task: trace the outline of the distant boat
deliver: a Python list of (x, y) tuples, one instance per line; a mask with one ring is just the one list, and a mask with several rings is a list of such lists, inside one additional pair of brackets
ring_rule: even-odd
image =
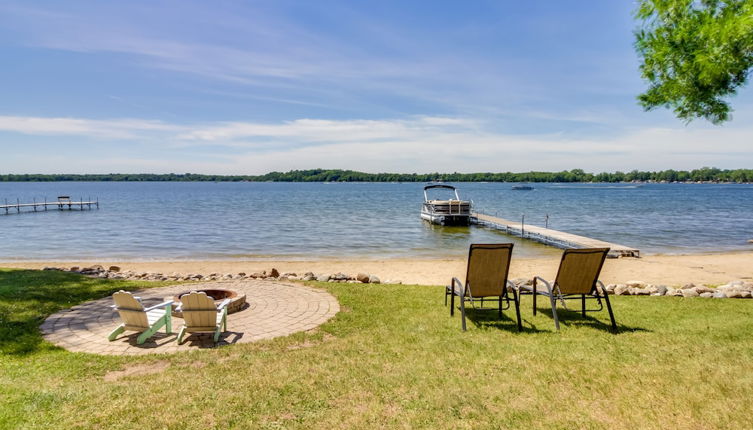
[(534, 188), (534, 187), (527, 184), (522, 184), (520, 185), (516, 185), (512, 186), (512, 190), (533, 190)]
[[(421, 211), (421, 218), (434, 224), (443, 225), (459, 225), (466, 226), (470, 224), (472, 202), (460, 199), (457, 189), (453, 186), (447, 185), (433, 184), (424, 187), (424, 201)], [(428, 196), (429, 190), (444, 189), (454, 193), (454, 197), (446, 200), (430, 199)]]

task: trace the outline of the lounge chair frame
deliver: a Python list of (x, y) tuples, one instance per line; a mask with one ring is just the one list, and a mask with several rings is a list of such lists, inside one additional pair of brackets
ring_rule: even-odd
[[(567, 249), (563, 253), (555, 282), (551, 283), (539, 276), (534, 276), (532, 287), (522, 286), (518, 289), (520, 296), (527, 295), (533, 295), (533, 315), (537, 314), (537, 295), (548, 296), (556, 329), (560, 329), (559, 319), (556, 308), (557, 302), (561, 302), (563, 308), (567, 309), (566, 300), (581, 300), (581, 313), (584, 318), (588, 312), (598, 312), (603, 310), (605, 302), (609, 314), (612, 330), (616, 331), (617, 327), (610, 301), (604, 284), (598, 278), (610, 248), (590, 248), (588, 249)], [(567, 264), (567, 257), (574, 254), (601, 254), (600, 260), (593, 279), (589, 279), (585, 284), (590, 286), (588, 292), (572, 292), (568, 290), (563, 291), (560, 287), (560, 277), (563, 272), (563, 267)], [(597, 300), (598, 309), (587, 309), (586, 300)], [(539, 284), (543, 284), (544, 289), (539, 288)]]
[[(475, 304), (480, 303), (480, 309), (484, 309), (484, 301), (497, 302), (498, 306), (495, 306), (501, 319), (504, 310), (510, 309), (512, 300), (516, 311), (517, 329), (522, 331), (522, 324), (520, 314), (518, 294), (514, 284), (507, 279), (513, 247), (513, 243), (506, 243), (504, 244), (471, 244), (469, 251), (466, 274), (466, 281), (464, 285), (458, 278), (453, 277), (450, 285), (445, 288), (445, 307), (450, 296), (450, 315), (454, 317), (455, 305), (455, 296), (459, 298), (462, 321), (462, 330), (467, 331), (466, 314), (466, 303), (470, 303), (472, 308), (476, 308)], [(499, 295), (487, 295), (474, 297), (473, 290), (470, 280), (471, 265), (473, 260), (474, 252), (481, 250), (509, 250), (506, 254), (506, 258), (499, 262), (504, 265), (504, 278), (501, 283)]]

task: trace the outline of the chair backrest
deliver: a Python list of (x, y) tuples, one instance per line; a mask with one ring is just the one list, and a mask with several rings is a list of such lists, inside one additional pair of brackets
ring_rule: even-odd
[(607, 254), (610, 248), (590, 248), (588, 249), (568, 249), (564, 251), (558, 271), (555, 283), (559, 288), (560, 294), (589, 294), (594, 289)]
[(506, 243), (502, 244), (471, 244), (469, 252), (466, 280), (470, 295), (474, 297), (478, 297), (501, 296), (506, 285), (509, 269), (513, 244), (511, 243)]
[(203, 292), (193, 291), (180, 297), (182, 304), (181, 309), (185, 323), (188, 328), (210, 328), (216, 326), (217, 308), (213, 299)]
[(126, 327), (130, 329), (145, 329), (149, 328), (149, 325), (146, 313), (142, 304), (129, 292), (128, 292), (122, 290), (113, 294), (113, 299), (117, 310)]

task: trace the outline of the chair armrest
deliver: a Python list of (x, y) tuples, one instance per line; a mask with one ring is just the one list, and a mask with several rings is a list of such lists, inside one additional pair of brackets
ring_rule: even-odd
[(506, 285), (508, 288), (512, 288), (514, 290), (519, 290), (518, 286), (514, 284), (514, 283), (509, 280), (506, 280)]
[(536, 283), (539, 281), (543, 283), (546, 286), (547, 294), (551, 295), (552, 291), (551, 283), (539, 276), (535, 276), (534, 279), (534, 283)]
[(172, 300), (170, 300), (150, 307), (145, 309), (145, 313), (146, 312), (159, 308), (165, 307), (174, 303)]
[(605, 285), (599, 280), (597, 280), (596, 283), (596, 285), (600, 287), (602, 292), (606, 295), (609, 294), (606, 289)]
[(231, 303), (232, 300), (230, 299), (225, 299), (224, 301), (220, 303), (217, 307), (217, 310), (220, 311), (222, 310)]
[[(452, 290), (453, 294), (458, 294), (456, 295), (463, 296), (465, 292), (465, 290), (464, 286), (462, 283), (458, 278), (454, 277), (452, 279)], [(458, 290), (455, 289), (456, 285), (458, 288)]]

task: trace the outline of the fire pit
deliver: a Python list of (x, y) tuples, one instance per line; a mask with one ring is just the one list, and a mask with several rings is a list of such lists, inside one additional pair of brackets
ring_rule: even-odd
[(242, 310), (246, 303), (246, 295), (244, 294), (239, 295), (237, 292), (231, 290), (215, 288), (210, 289), (198, 289), (185, 291), (177, 294), (171, 298), (175, 303), (172, 314), (177, 317), (182, 317), (182, 312), (178, 312), (174, 309), (180, 304), (180, 298), (184, 295), (191, 293), (192, 291), (203, 292), (213, 299), (217, 306), (226, 299), (230, 299), (231, 301), (227, 307), (229, 314)]

